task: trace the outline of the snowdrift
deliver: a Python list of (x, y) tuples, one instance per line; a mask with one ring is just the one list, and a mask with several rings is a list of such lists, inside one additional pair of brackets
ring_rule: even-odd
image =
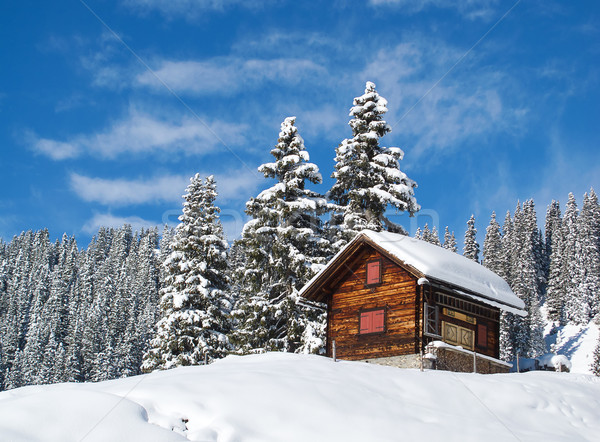
[(261, 355), (227, 358), (208, 366), (188, 367), (124, 379), (93, 384), (63, 384), (25, 387), (0, 393), (0, 439), (15, 441), (176, 441), (360, 441), (433, 440), (456, 441), (483, 440), (489, 441), (596, 440), (600, 431), (600, 378), (579, 374), (536, 372), (523, 374), (485, 375), (399, 369), (356, 362), (334, 362), (323, 357), (275, 353)]

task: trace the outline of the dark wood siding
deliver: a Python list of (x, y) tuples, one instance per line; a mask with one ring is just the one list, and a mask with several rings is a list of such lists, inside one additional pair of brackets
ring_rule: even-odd
[[(402, 268), (380, 254), (370, 247), (364, 247), (354, 261), (345, 268), (345, 274), (329, 298), (328, 309), (327, 354), (332, 355), (332, 341), (336, 340), (336, 356), (342, 359), (355, 360), (418, 353), (419, 339), (416, 326), (418, 320), (417, 287), (417, 279)], [(359, 334), (359, 327), (361, 310), (385, 308), (385, 332), (374, 334)], [(366, 263), (381, 258), (382, 268), (382, 281), (380, 285), (370, 287), (366, 285)]]

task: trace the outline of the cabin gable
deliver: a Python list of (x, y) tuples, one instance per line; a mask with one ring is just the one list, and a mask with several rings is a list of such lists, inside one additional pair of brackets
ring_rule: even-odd
[[(419, 342), (418, 329), (419, 313), (417, 295), (417, 278), (370, 245), (365, 244), (357, 253), (355, 257), (344, 269), (344, 276), (332, 291), (328, 301), (327, 354), (332, 356), (332, 344), (336, 341), (336, 356), (343, 359), (354, 360), (375, 358), (392, 355), (412, 354), (418, 352)], [(366, 274), (374, 268), (373, 263), (379, 263), (380, 281), (374, 282), (373, 275)]]

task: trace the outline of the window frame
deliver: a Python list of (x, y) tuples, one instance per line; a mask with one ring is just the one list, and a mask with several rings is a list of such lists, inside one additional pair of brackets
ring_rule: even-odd
[[(363, 336), (367, 335), (367, 336), (379, 334), (383, 334), (387, 332), (387, 315), (385, 307), (376, 307), (378, 308), (360, 309), (358, 315), (358, 335)], [(381, 330), (377, 330), (362, 332), (363, 328), (362, 329), (363, 314), (372, 314), (372, 318), (376, 312), (382, 312), (383, 316), (383, 322)]]
[[(377, 258), (379, 259), (375, 259), (367, 261), (365, 265), (365, 287), (373, 287), (382, 284), (383, 280), (383, 263), (381, 258)], [(369, 266), (374, 263), (378, 263), (378, 275), (377, 282), (369, 282), (370, 278), (369, 277), (370, 273), (369, 270)]]
[[(442, 335), (440, 333), (439, 307), (425, 302), (424, 305), (424, 330), (423, 335), (434, 338), (442, 339)], [(429, 332), (429, 325), (433, 322), (434, 324), (434, 332)]]

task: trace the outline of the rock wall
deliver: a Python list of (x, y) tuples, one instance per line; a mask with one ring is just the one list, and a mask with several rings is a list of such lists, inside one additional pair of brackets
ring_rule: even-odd
[[(423, 359), (423, 369), (433, 369), (457, 372), (474, 372), (474, 360), (472, 352), (447, 346), (449, 347), (434, 347), (428, 348), (428, 353)], [(419, 369), (421, 366), (420, 355), (416, 354), (381, 358), (367, 359), (361, 360), (364, 362), (393, 367)], [(510, 367), (500, 361), (496, 362), (490, 358), (482, 356), (476, 356), (476, 372), (482, 374), (509, 373)]]

